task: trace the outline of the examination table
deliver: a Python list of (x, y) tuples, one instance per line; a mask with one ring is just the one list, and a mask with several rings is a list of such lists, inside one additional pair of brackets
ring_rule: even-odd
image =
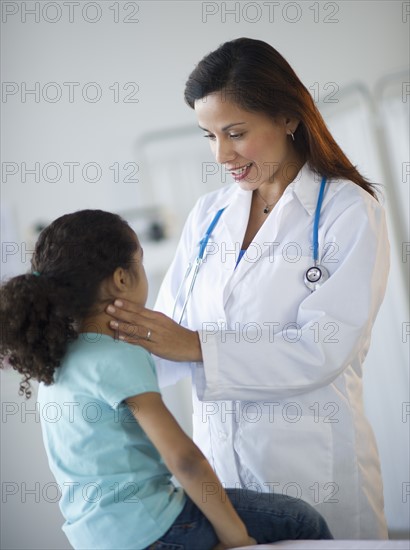
[[(284, 541), (270, 544), (266, 544), (244, 547), (239, 547), (245, 550), (410, 550), (410, 540), (293, 540), (291, 541)], [(234, 550), (240, 550), (238, 548)]]

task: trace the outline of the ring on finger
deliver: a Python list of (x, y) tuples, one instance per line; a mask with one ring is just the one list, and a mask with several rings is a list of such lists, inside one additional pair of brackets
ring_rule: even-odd
[(148, 330), (147, 337), (146, 335), (146, 340), (150, 340), (152, 332), (150, 331), (152, 330)]

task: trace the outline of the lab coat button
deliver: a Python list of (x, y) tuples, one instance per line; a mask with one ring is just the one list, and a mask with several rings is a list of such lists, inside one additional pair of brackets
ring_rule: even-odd
[(219, 438), (222, 441), (226, 441), (227, 437), (227, 436), (224, 432), (220, 431), (218, 432)]

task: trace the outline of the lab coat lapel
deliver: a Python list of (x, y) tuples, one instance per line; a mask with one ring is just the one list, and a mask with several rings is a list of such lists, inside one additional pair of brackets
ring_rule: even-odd
[[(252, 242), (248, 249), (250, 258), (248, 261), (244, 256), (235, 269), (235, 264), (223, 292), (223, 300), (225, 305), (236, 285), (240, 283), (244, 276), (252, 269), (258, 268), (258, 266), (265, 256), (272, 252), (272, 247), (268, 243), (274, 243), (276, 239), (283, 211), (287, 204), (292, 198), (291, 194), (286, 194), (280, 200), (273, 211), (265, 221)], [(245, 223), (245, 230), (248, 222), (249, 211)]]
[[(235, 287), (242, 280), (249, 270), (261, 268), (264, 257), (272, 253), (273, 247), (268, 244), (276, 242), (281, 220), (287, 205), (293, 200), (298, 200), (310, 216), (314, 215), (320, 183), (319, 176), (315, 175), (306, 162), (292, 183), (288, 186), (277, 204), (256, 235), (249, 249), (249, 259), (242, 258), (235, 270), (237, 255), (234, 263), (233, 258), (228, 263), (229, 274), (223, 292), (223, 300), (224, 306)], [(251, 193), (247, 192), (246, 208), (240, 208), (240, 201), (232, 202), (230, 208), (226, 210), (225, 225), (233, 242), (239, 241), (241, 246), (248, 221), (250, 209)], [(327, 184), (322, 209), (334, 192)]]
[(215, 236), (212, 240), (217, 244), (218, 248), (217, 252), (219, 265), (219, 271), (221, 275), (218, 286), (224, 292), (225, 288), (235, 271), (235, 267), (248, 222), (252, 196), (252, 192), (244, 190), (240, 188), (236, 188), (231, 196), (225, 202), (217, 201), (207, 210), (207, 218), (212, 219), (220, 208), (226, 207), (215, 231)]
[(232, 273), (235, 267), (237, 259), (244, 237), (248, 222), (250, 211), (252, 196), (252, 192), (243, 190), (239, 188), (235, 194), (232, 201), (225, 210), (223, 218), (224, 240), (220, 243), (221, 247), (221, 259), (228, 269)]
[[(315, 173), (310, 168), (306, 162), (295, 179), (290, 185), (293, 190), (294, 194), (305, 209), (308, 214), (313, 216), (315, 212), (322, 177)], [(321, 211), (322, 212), (327, 204), (332, 198), (347, 182), (347, 180), (328, 180), (326, 184)]]
[[(274, 210), (262, 226), (252, 242), (253, 251), (259, 255), (256, 261), (248, 261), (244, 257), (235, 269), (238, 256), (241, 247), (248, 222), (251, 204), (252, 192), (238, 188), (233, 195), (222, 216), (221, 233), (219, 244), (220, 259), (224, 275), (222, 283), (223, 291), (223, 304), (225, 305), (235, 287), (251, 269), (258, 268), (261, 264), (260, 260), (272, 252), (272, 247), (265, 243), (273, 243), (277, 240), (281, 219), (288, 203), (293, 200), (298, 200), (309, 215), (313, 217), (315, 211), (321, 178), (310, 169), (306, 162), (294, 181), (288, 186)], [(322, 210), (334, 194), (346, 182), (328, 182), (326, 186)], [(213, 205), (213, 209), (219, 209), (222, 205)]]

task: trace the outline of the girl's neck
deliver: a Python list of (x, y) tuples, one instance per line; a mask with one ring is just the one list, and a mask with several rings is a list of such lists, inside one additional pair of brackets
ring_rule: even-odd
[(100, 313), (88, 316), (81, 321), (78, 326), (78, 333), (84, 333), (89, 332), (108, 335), (109, 336), (114, 337), (114, 331), (110, 328), (109, 323), (113, 319), (103, 311)]

